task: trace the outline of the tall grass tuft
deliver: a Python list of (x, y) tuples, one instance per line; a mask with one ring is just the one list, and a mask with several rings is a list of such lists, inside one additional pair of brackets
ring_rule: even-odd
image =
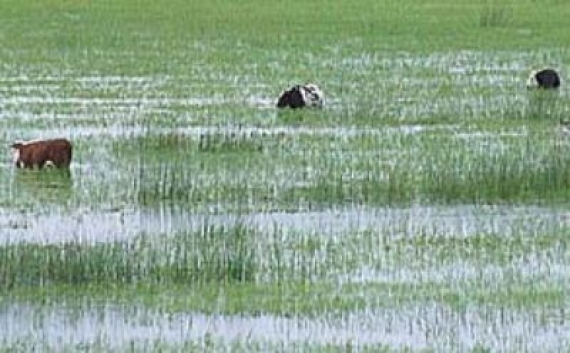
[(153, 237), (149, 235), (142, 235), (129, 242), (100, 243), (89, 245), (72, 242), (56, 245), (26, 244), (13, 244), (0, 247), (0, 282), (5, 290), (11, 286), (62, 284), (76, 285), (83, 284), (108, 284), (161, 283), (186, 284), (212, 282), (253, 282), (258, 271), (255, 262), (256, 250), (253, 230), (239, 223), (229, 226), (217, 226), (205, 225), (202, 230), (191, 232), (180, 232), (170, 236)]
[(200, 158), (197, 154), (201, 152), (232, 153), (238, 153), (259, 152), (263, 151), (265, 145), (271, 142), (270, 136), (266, 136), (258, 133), (241, 131), (235, 132), (208, 132), (200, 134), (199, 140), (187, 135), (172, 132), (166, 133), (153, 133), (149, 131), (146, 134), (126, 140), (117, 141), (112, 145), (117, 154), (129, 156), (148, 155), (152, 157), (160, 155), (161, 157), (186, 155), (189, 158)]
[(428, 199), (445, 203), (462, 202), (489, 203), (508, 203), (526, 201), (547, 201), (564, 200), (570, 193), (570, 151), (567, 147), (557, 151), (553, 149), (548, 153), (537, 153), (533, 145), (527, 143), (526, 147), (520, 146), (518, 150), (511, 150), (466, 158), (460, 154), (451, 152), (442, 158), (446, 163), (426, 163), (426, 173), (422, 181), (421, 189)]
[(272, 191), (270, 187), (265, 187), (261, 185), (254, 185), (244, 177), (237, 175), (233, 176), (229, 171), (224, 175), (216, 174), (196, 173), (185, 165), (174, 162), (166, 162), (155, 168), (141, 167), (136, 187), (137, 203), (149, 206), (167, 203), (187, 206), (191, 208), (195, 206), (217, 204), (223, 199), (225, 206), (237, 206), (251, 203), (257, 200), (270, 200)]
[(198, 146), (200, 151), (209, 152), (257, 152), (263, 151), (263, 147), (264, 145), (260, 135), (252, 133), (244, 133), (227, 132), (223, 133), (220, 132), (216, 133), (209, 133), (201, 134), (200, 137)]
[(570, 195), (570, 147), (566, 145), (548, 146), (533, 145), (534, 139), (530, 138), (526, 141), (518, 141), (504, 151), (469, 151), (465, 146), (425, 145), (423, 158), (410, 160), (402, 159), (389, 166), (380, 166), (369, 169), (356, 176), (347, 176), (334, 169), (330, 169), (310, 184), (292, 188), (286, 191), (282, 198), (289, 201), (296, 200), (318, 207), (327, 207), (333, 204), (355, 204), (394, 205), (435, 202), (442, 204), (471, 203), (555, 202), (562, 201)]

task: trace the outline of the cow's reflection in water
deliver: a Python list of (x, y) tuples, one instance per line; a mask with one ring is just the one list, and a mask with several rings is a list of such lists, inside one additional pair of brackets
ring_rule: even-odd
[(57, 205), (62, 206), (68, 205), (71, 200), (74, 193), (74, 183), (72, 173), (69, 169), (48, 168), (38, 169), (27, 168), (21, 169), (14, 169), (12, 187), (12, 196), (17, 204), (18, 200), (24, 204), (39, 205), (48, 209), (53, 206)]

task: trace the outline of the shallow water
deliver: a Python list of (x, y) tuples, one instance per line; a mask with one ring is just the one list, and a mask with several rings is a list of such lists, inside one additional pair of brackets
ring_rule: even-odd
[(117, 128), (107, 127), (82, 127), (54, 128), (47, 131), (40, 129), (26, 129), (21, 131), (28, 135), (35, 136), (39, 139), (50, 138), (57, 136), (70, 136), (86, 138), (93, 137), (132, 138), (132, 137), (175, 133), (182, 136), (187, 136), (196, 139), (202, 134), (217, 133), (232, 134), (231, 133), (251, 135), (252, 134), (272, 136), (283, 134), (287, 136), (299, 136), (297, 135), (344, 137), (388, 134), (392, 133), (415, 134), (427, 131), (432, 131), (453, 129), (453, 125), (424, 126), (420, 125), (404, 125), (396, 127), (387, 127), (380, 130), (372, 130), (367, 128), (353, 127), (315, 127), (297, 126), (265, 127), (228, 125), (223, 127), (201, 126), (196, 126), (173, 129), (165, 128), (154, 128), (150, 130), (144, 126), (121, 126)]
[[(564, 51), (512, 52), (480, 52), (474, 51), (438, 52), (427, 55), (413, 55), (406, 53), (393, 53), (387, 55), (364, 52), (348, 55), (333, 48), (331, 53), (321, 56), (310, 55), (306, 58), (313, 67), (329, 68), (333, 66), (345, 72), (342, 76), (319, 82), (325, 91), (326, 111), (332, 114), (351, 113), (395, 117), (403, 120), (442, 115), (495, 118), (501, 111), (528, 106), (529, 94), (524, 87), (530, 64), (543, 56), (549, 56), (556, 61), (561, 61)], [(211, 119), (238, 120), (258, 119), (265, 120), (277, 119), (272, 112), (279, 93), (292, 83), (272, 82), (253, 69), (244, 68), (232, 74), (222, 73), (218, 67), (200, 64), (199, 70), (188, 76), (159, 74), (146, 76), (94, 75), (81, 76), (73, 72), (51, 72), (47, 67), (35, 76), (20, 74), (26, 71), (21, 68), (13, 75), (7, 74), (0, 80), (0, 104), (2, 116), (30, 121), (42, 119), (41, 114), (50, 111), (64, 119), (66, 124), (72, 124), (82, 114), (99, 118), (105, 114), (122, 121), (122, 115), (134, 110), (140, 119), (153, 115), (168, 115), (177, 118), (181, 127), (211, 107), (222, 107), (211, 115)], [(562, 89), (560, 95), (565, 98), (570, 91)]]
[(183, 313), (169, 314), (136, 306), (66, 306), (60, 304), (44, 307), (20, 303), (5, 304), (0, 313), (0, 343), (6, 347), (20, 342), (29, 347), (39, 347), (57, 349), (74, 346), (96, 345), (111, 349), (124, 349), (130, 346), (144, 347), (157, 342), (174, 346), (190, 342), (202, 343), (206, 340), (212, 340), (219, 351), (233, 343), (252, 344), (259, 343), (278, 345), (297, 343), (344, 346), (349, 344), (360, 345), (383, 345), (395, 349), (409, 348), (414, 350), (427, 349), (461, 351), (468, 351), (478, 346), (501, 352), (512, 351), (524, 352), (529, 351), (558, 352), (570, 345), (570, 337), (564, 333), (570, 331), (570, 318), (565, 311), (548, 309), (519, 312), (506, 309), (481, 306), (471, 307), (458, 311), (442, 305), (429, 303), (418, 305), (364, 311), (344, 315), (340, 318), (327, 315), (317, 318), (286, 318), (269, 315), (247, 316), (206, 315), (199, 313)]
[(176, 207), (166, 207), (151, 209), (122, 208), (114, 210), (100, 211), (84, 208), (48, 211), (42, 210), (26, 210), (16, 211), (4, 208), (0, 210), (0, 244), (23, 242), (46, 243), (57, 243), (69, 241), (79, 241), (89, 243), (129, 239), (144, 232), (151, 235), (204, 229), (204, 225), (233, 225), (238, 221), (268, 234), (277, 230), (321, 237), (338, 236), (369, 230), (380, 231), (394, 239), (421, 236), (456, 237), (461, 238), (479, 234), (501, 234), (505, 236), (527, 234), (531, 236), (540, 232), (557, 230), (564, 226), (568, 216), (566, 211), (539, 207), (483, 206), (436, 207), (415, 206), (410, 208), (349, 208), (304, 212), (267, 212), (239, 215), (226, 214), (222, 215), (190, 213)]
[(564, 288), (570, 279), (570, 266), (562, 255), (555, 257), (545, 251), (523, 258), (517, 258), (502, 266), (495, 263), (485, 263), (485, 261), (456, 261), (440, 262), (423, 260), (439, 250), (431, 249), (422, 254), (422, 258), (407, 261), (407, 264), (398, 266), (382, 266), (385, 268), (378, 269), (376, 264), (383, 260), (373, 261), (372, 265), (364, 265), (354, 271), (338, 275), (336, 280), (341, 284), (376, 284), (380, 283), (394, 285), (435, 285), (448, 286), (452, 282), (459, 288), (464, 285), (471, 290), (470, 283), (477, 283), (487, 290), (492, 289), (500, 292), (502, 287), (506, 284), (511, 284), (516, 281), (523, 283), (532, 283), (537, 288)]

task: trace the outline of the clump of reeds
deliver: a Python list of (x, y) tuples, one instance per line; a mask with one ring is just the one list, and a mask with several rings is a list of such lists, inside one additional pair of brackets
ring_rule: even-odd
[(83, 284), (133, 284), (138, 283), (151, 284), (158, 283), (187, 284), (207, 282), (252, 282), (257, 274), (255, 236), (255, 230), (238, 223), (230, 226), (219, 226), (205, 225), (201, 230), (189, 232), (180, 232), (170, 236), (153, 237), (149, 235), (142, 235), (129, 242), (116, 241), (108, 243), (85, 244), (71, 242), (55, 245), (27, 244), (13, 244), (0, 247), (0, 257), (2, 261), (0, 268), (0, 281), (3, 290), (12, 286), (62, 284), (76, 285)]
[(275, 133), (259, 132), (254, 130), (250, 131), (241, 130), (233, 131), (210, 131), (201, 133), (198, 139), (191, 136), (174, 132), (154, 134), (150, 132), (144, 135), (131, 138), (126, 140), (116, 141), (113, 145), (114, 149), (118, 154), (127, 155), (162, 155), (166, 158), (170, 156), (175, 156), (185, 154), (189, 157), (195, 158), (194, 152), (239, 153), (264, 152), (268, 146), (274, 146), (280, 144), (286, 136), (283, 132)]
[(216, 132), (212, 133), (202, 133), (199, 139), (198, 148), (200, 151), (215, 152), (262, 152), (264, 148), (264, 142), (263, 140), (267, 138), (267, 135), (261, 134), (254, 132), (247, 133), (247, 132)]
[(562, 200), (570, 194), (570, 146), (553, 144), (549, 141), (529, 137), (528, 141), (516, 143), (505, 151), (473, 152), (459, 146), (447, 146), (441, 145), (425, 146), (422, 158), (397, 160), (391, 165), (382, 166), (371, 164), (356, 178), (344, 175), (341, 170), (332, 168), (307, 185), (291, 188), (285, 191), (281, 198), (290, 202), (297, 200), (305, 205), (327, 207), (334, 204), (353, 204), (396, 205), (416, 203), (471, 203), (556, 202)]

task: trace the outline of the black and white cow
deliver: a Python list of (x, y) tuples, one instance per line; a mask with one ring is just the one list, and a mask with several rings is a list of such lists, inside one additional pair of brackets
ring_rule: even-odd
[(310, 84), (296, 85), (281, 93), (277, 105), (278, 108), (284, 108), (288, 107), (295, 109), (305, 107), (316, 107), (321, 108), (324, 104), (324, 95), (320, 88), (315, 84), (309, 83)]
[(556, 70), (549, 68), (545, 68), (538, 70), (532, 71), (528, 78), (527, 83), (527, 89), (534, 89), (538, 88), (543, 89), (558, 89), (561, 83), (559, 74)]

